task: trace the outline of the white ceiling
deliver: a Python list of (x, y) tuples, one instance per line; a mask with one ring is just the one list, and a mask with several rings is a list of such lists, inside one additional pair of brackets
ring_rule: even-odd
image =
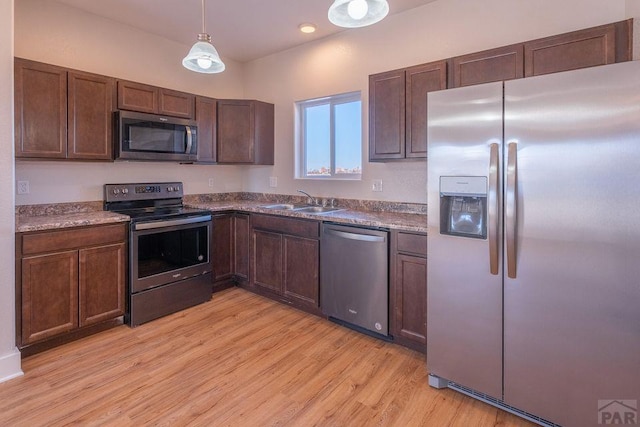
[[(333, 0), (206, 0), (206, 30), (212, 37), (212, 42), (221, 56), (241, 62), (249, 61), (345, 30), (335, 26), (328, 21), (327, 12)], [(53, 0), (103, 17), (123, 23), (186, 45), (192, 45), (202, 28), (201, 7), (201, 0)], [(429, 3), (436, 0), (388, 0), (390, 8), (390, 15)], [(314, 34), (302, 34), (297, 27), (306, 22), (314, 23), (318, 29)]]

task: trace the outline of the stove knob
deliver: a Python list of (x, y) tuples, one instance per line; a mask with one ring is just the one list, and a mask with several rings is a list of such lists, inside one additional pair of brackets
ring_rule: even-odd
[(169, 186), (168, 188), (167, 186), (167, 192), (173, 192), (173, 187)]
[(116, 189), (113, 190), (113, 194), (116, 195), (120, 193), (120, 190), (116, 188)]
[(123, 188), (122, 191), (123, 194), (128, 194), (128, 190), (127, 188)]

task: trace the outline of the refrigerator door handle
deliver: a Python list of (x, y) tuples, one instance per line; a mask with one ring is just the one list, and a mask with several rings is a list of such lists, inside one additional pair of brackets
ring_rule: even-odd
[(490, 259), (490, 273), (497, 276), (499, 272), (498, 248), (499, 230), (498, 218), (499, 204), (498, 200), (499, 184), (499, 145), (493, 142), (490, 146), (489, 184), (488, 199), (488, 228)]
[(517, 143), (511, 141), (508, 145), (508, 155), (506, 171), (506, 198), (505, 202), (506, 242), (507, 274), (508, 278), (516, 279), (516, 243), (517, 221)]

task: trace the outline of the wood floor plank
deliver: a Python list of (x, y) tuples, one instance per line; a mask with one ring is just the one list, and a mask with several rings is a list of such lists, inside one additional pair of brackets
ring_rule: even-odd
[(212, 301), (131, 329), (123, 326), (23, 359), (24, 376), (0, 384), (0, 426), (62, 426), (71, 424), (85, 426), (315, 426), (532, 426), (529, 422), (450, 390), (436, 390), (428, 386), (425, 355), (369, 337), (238, 288), (232, 288), (214, 295)]

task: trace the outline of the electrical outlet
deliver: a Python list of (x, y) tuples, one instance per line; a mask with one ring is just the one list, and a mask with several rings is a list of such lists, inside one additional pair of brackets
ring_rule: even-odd
[(272, 189), (273, 188), (277, 187), (277, 177), (269, 177), (269, 185)]
[(377, 192), (382, 192), (383, 190), (383, 183), (382, 179), (374, 179), (373, 182), (372, 187), (372, 191)]
[(214, 178), (209, 178), (208, 181), (208, 185), (209, 187), (213, 187), (215, 186), (215, 182)]
[(29, 181), (17, 181), (17, 194), (22, 195), (31, 193), (30, 192), (30, 188)]

